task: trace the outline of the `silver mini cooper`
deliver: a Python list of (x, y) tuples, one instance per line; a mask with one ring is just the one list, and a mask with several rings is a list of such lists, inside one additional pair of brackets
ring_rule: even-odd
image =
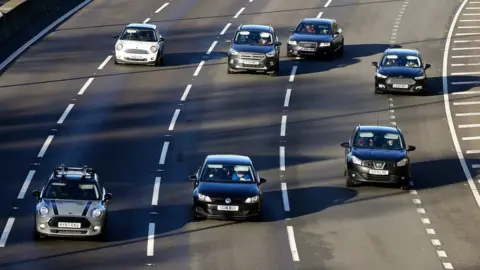
[(68, 167), (62, 165), (57, 167), (49, 179), (44, 185), (41, 191), (34, 190), (32, 194), (37, 200), (35, 215), (35, 221), (34, 236), (36, 240), (46, 236), (75, 237), (91, 237), (100, 240), (104, 239), (107, 222), (107, 202), (112, 198), (112, 194), (106, 192), (105, 188), (100, 185), (99, 178), (92, 168), (85, 167)]

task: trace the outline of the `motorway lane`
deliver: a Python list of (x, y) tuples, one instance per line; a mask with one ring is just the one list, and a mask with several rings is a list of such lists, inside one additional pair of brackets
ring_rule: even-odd
[[(114, 195), (112, 203), (110, 244), (99, 244), (59, 241), (31, 244), (31, 208), (33, 200), (30, 196), (21, 204), (16, 223), (9, 240), (9, 249), (2, 255), (4, 264), (24, 261), (11, 268), (51, 268), (53, 263), (56, 267), (71, 265), (72, 261), (85, 261), (93, 256), (102, 257), (93, 267), (103, 267), (107, 263), (113, 267), (131, 269), (144, 266), (146, 245), (144, 240), (147, 230), (153, 182), (161, 149), (161, 144), (177, 101), (182, 93), (185, 82), (176, 78), (189, 78), (195, 69), (184, 65), (190, 61), (200, 62), (200, 58), (194, 59), (191, 55), (200, 55), (198, 46), (205, 40), (196, 38), (192, 40), (184, 40), (175, 46), (168, 47), (166, 63), (167, 67), (156, 68), (146, 67), (114, 66), (111, 61), (99, 74), (69, 115), (64, 125), (58, 132), (45, 157), (31, 187), (38, 188), (43, 180), (47, 178), (51, 172), (51, 168), (60, 162), (68, 164), (81, 164), (86, 162), (98, 170), (105, 185)], [(185, 29), (189, 24), (185, 22), (177, 24), (178, 14), (170, 13), (164, 16), (163, 30), (175, 41), (175, 30), (179, 41), (181, 35), (191, 29)], [(178, 2), (177, 12), (182, 12), (186, 15), (210, 17), (211, 13), (198, 13), (199, 7)], [(239, 9), (231, 3), (225, 6), (218, 6), (217, 11), (228, 13)], [(213, 20), (211, 25), (205, 24), (205, 28), (220, 28), (225, 22)], [(129, 259), (128, 263), (118, 258), (120, 256)], [(130, 256), (123, 256), (124, 250), (128, 250)], [(186, 248), (178, 246), (179, 251)], [(188, 12), (183, 8), (190, 8)]]
[[(292, 210), (290, 215), (292, 219), (288, 224), (293, 226), (303, 269), (430, 269), (438, 269), (440, 265), (408, 193), (397, 188), (365, 185), (354, 189), (345, 189), (344, 170), (344, 150), (338, 145), (348, 139), (356, 124), (388, 125), (392, 122), (387, 95), (375, 95), (373, 89), (374, 68), (370, 65), (372, 61), (378, 61), (381, 54), (389, 45), (394, 22), (403, 5), (402, 1), (377, 2), (361, 1), (335, 2), (323, 12), (323, 16), (336, 18), (345, 33), (346, 46), (343, 59), (321, 62), (299, 61), (298, 73), (292, 86), (291, 104), (288, 110), (286, 157), (286, 173)], [(300, 156), (313, 158), (308, 164), (296, 164), (291, 160)]]
[[(93, 75), (99, 65), (113, 48), (113, 42), (112, 35), (125, 24), (131, 21), (142, 21), (145, 16), (154, 12), (159, 5), (158, 1), (147, 0), (140, 8), (130, 2), (121, 0), (114, 3), (110, 1), (95, 1), (80, 11), (64, 23), (54, 32), (32, 47), (0, 76), (0, 139), (3, 143), (0, 147), (0, 157), (5, 168), (15, 168), (4, 173), (2, 185), (0, 192), (4, 205), (0, 210), (0, 224), (5, 224), (6, 217), (27, 175), (30, 163), (39, 162), (36, 157), (50, 129), (57, 128), (56, 123), (68, 103), (77, 93), (89, 77)], [(111, 25), (112, 26), (100, 27), (98, 25)], [(120, 6), (130, 11), (121, 10)]]
[[(477, 251), (480, 240), (475, 226), (480, 220), (477, 203), (469, 187), (457, 157), (446, 119), (441, 77), (442, 75), (443, 55), (446, 39), (446, 33), (450, 27), (453, 16), (460, 4), (449, 1), (422, 1), (409, 8), (400, 30), (398, 42), (404, 47), (418, 48), (432, 67), (429, 71), (431, 96), (425, 97), (418, 97), (403, 95), (395, 95), (393, 99), (396, 106), (397, 121), (411, 143), (417, 145), (418, 149), (412, 156), (417, 162), (413, 166), (415, 186), (426, 212), (423, 216), (428, 217), (436, 233), (429, 238), (439, 240), (438, 251), (445, 251), (447, 258), (441, 258), (442, 262), (450, 262), (455, 269), (478, 269), (479, 259)], [(476, 72), (476, 50), (468, 50), (460, 49), (476, 47), (475, 36), (455, 36), (459, 34), (469, 32), (478, 32), (478, 29), (460, 27), (480, 25), (476, 22), (468, 22), (463, 20), (474, 20), (480, 17), (465, 14), (478, 13), (477, 10), (465, 9), (459, 18), (450, 47), (448, 62), (449, 88), (451, 94), (449, 95), (453, 121), (460, 144), (473, 176), (476, 177), (476, 171), (470, 167), (478, 162), (478, 155), (466, 151), (478, 149), (478, 141), (463, 141), (462, 137), (478, 136), (478, 127), (465, 125), (477, 124), (478, 116), (469, 115), (457, 116), (455, 114), (477, 112), (477, 105), (463, 102), (473, 102), (478, 101), (477, 85), (473, 84), (454, 85), (450, 83), (461, 82), (478, 81), (478, 76), (467, 72)], [(422, 16), (422, 10), (429, 10), (436, 20), (418, 24), (414, 19)], [(480, 4), (467, 4), (465, 8), (480, 7)], [(413, 33), (407, 29), (416, 29)]]

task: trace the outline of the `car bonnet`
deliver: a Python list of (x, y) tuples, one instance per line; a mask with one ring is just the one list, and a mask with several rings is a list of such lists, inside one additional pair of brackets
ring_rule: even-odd
[(61, 200), (59, 199), (55, 200), (51, 200), (45, 199), (44, 202), (48, 204), (53, 211), (53, 215), (67, 215), (85, 216), (93, 209), (99, 204), (99, 201), (70, 200)]

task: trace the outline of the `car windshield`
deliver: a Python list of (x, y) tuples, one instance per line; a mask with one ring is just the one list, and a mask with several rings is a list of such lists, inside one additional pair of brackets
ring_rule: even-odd
[(421, 67), (421, 62), (420, 58), (416, 56), (396, 55), (386, 55), (383, 59), (383, 60), (381, 65), (385, 67), (400, 67), (398, 66), (404, 67), (408, 67), (417, 68)]
[(82, 180), (76, 180), (74, 181), (56, 181), (52, 182), (46, 187), (45, 192), (43, 198), (48, 199), (58, 199), (81, 200), (98, 200), (100, 197), (96, 184), (92, 183), (79, 182)]
[(273, 39), (272, 34), (267, 32), (253, 31), (239, 31), (236, 35), (234, 41), (235, 44), (244, 45), (265, 45), (265, 46), (274, 44), (273, 43)]
[(255, 182), (255, 178), (251, 166), (244, 165), (224, 164), (207, 164), (200, 181), (228, 182)]
[(127, 27), (123, 32), (119, 40), (143, 41), (148, 42), (153, 42), (157, 41), (156, 34), (154, 30), (147, 28), (141, 28)]
[(379, 149), (392, 150), (400, 150), (404, 148), (400, 135), (397, 133), (392, 133), (380, 131), (359, 131), (354, 139), (354, 147), (361, 148)]
[(295, 33), (303, 34), (320, 35), (330, 35), (332, 34), (331, 27), (329, 24), (325, 23), (300, 23), (297, 27), (295, 31)]

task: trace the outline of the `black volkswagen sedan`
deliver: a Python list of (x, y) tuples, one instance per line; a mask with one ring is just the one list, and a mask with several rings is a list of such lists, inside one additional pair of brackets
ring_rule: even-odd
[(372, 66), (376, 67), (375, 80), (375, 93), (394, 92), (412, 93), (427, 94), (427, 80), (426, 69), (430, 68), (431, 64), (424, 64), (422, 57), (419, 51), (412, 49), (404, 49), (393, 48), (385, 50), (380, 62), (372, 62)]
[(209, 155), (206, 158), (202, 167), (200, 167), (197, 173), (188, 177), (193, 183), (193, 203), (192, 212), (193, 220), (198, 220), (202, 218), (225, 219), (247, 219), (251, 218), (261, 220), (263, 216), (262, 213), (262, 194), (261, 185), (265, 183), (266, 179), (260, 178), (256, 171), (250, 158), (246, 156), (236, 155)]
[(287, 57), (302, 56), (320, 56), (324, 55), (331, 56), (343, 56), (344, 48), (344, 38), (341, 29), (336, 21), (332, 19), (320, 18), (305, 18), (297, 25), (296, 29), (290, 29), (290, 31), (294, 33), (289, 37), (287, 44)]
[(346, 178), (346, 187), (353, 187), (356, 183), (367, 182), (378, 183), (397, 184), (404, 190), (408, 189), (411, 176), (411, 161), (407, 152), (416, 150), (415, 146), (409, 145), (407, 146), (402, 132), (398, 127), (380, 126), (362, 126), (358, 125), (355, 129), (349, 141), (341, 144), (345, 149), (345, 169), (344, 174)]
[(280, 65), (280, 49), (281, 43), (278, 38), (273, 27), (266, 25), (240, 25), (237, 29), (233, 39), (227, 41), (232, 44), (228, 52), (227, 74), (232, 74), (239, 71), (250, 71), (268, 73), (271, 75), (275, 75), (279, 73)]

